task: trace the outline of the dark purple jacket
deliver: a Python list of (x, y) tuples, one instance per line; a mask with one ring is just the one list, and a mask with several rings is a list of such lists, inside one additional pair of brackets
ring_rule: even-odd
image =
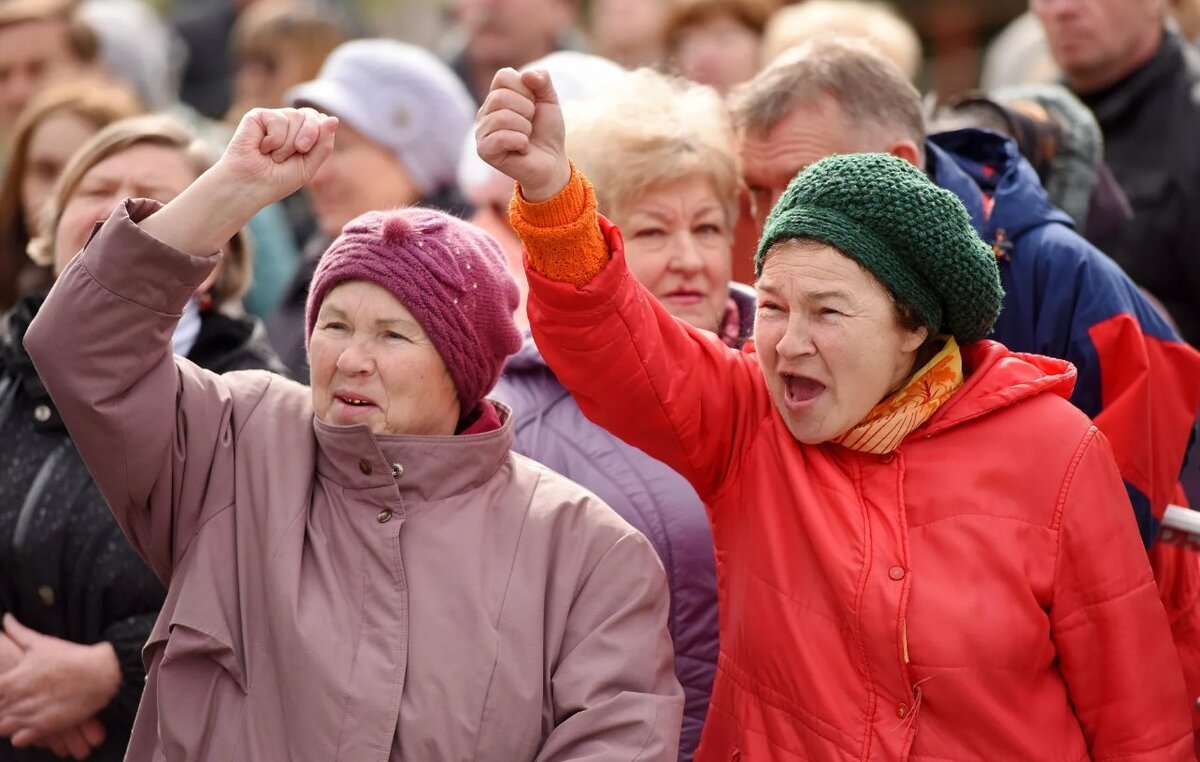
[[(549, 369), (528, 335), (521, 350), (508, 359), (502, 378), (491, 395), (514, 409), (515, 435), (513, 450), (540, 462), (595, 493), (652, 542), (666, 570), (671, 594), (669, 625), (675, 650), (675, 671), (686, 695), (679, 760), (692, 760), (705, 719), (718, 656), (718, 627), (714, 553), (710, 527), (702, 502), (684, 477), (587, 420), (570, 394)], [(749, 337), (753, 325), (754, 295), (749, 288), (733, 283), (729, 293), (739, 308), (742, 339)]]

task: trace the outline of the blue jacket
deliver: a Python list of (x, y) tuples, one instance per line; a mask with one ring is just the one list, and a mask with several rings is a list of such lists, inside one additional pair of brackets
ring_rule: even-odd
[[(587, 420), (572, 397), (549, 368), (529, 336), (521, 350), (510, 358), (492, 396), (514, 409), (515, 429), (514, 450), (534, 459), (591, 490), (651, 541), (665, 568), (671, 593), (669, 625), (675, 649), (676, 674), (686, 694), (679, 760), (690, 760), (699, 742), (715, 674), (719, 640), (713, 539), (703, 503), (684, 477)], [(753, 326), (754, 298), (749, 289), (734, 287), (730, 293), (739, 306), (741, 336), (747, 336)]]
[(938, 185), (956, 194), (964, 204), (978, 233), (997, 253), (1006, 298), (992, 337), (1015, 351), (1041, 354), (1070, 360), (1079, 372), (1072, 402), (1092, 419), (1111, 442), (1147, 548), (1154, 540), (1166, 505), (1175, 499), (1180, 472), (1195, 429), (1200, 400), (1200, 354), (1183, 342), (1125, 273), (1114, 262), (1075, 232), (1070, 218), (1052, 205), (1033, 168), (1020, 156), (1015, 143), (993, 133), (969, 129), (932, 135), (927, 142), (927, 169)]

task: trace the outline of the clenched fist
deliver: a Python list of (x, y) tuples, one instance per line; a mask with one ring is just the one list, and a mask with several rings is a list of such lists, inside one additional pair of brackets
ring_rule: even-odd
[(476, 138), (478, 155), (486, 162), (518, 183), (525, 198), (533, 202), (544, 201), (558, 194), (570, 180), (570, 166), (565, 147), (565, 130), (560, 105), (549, 75), (542, 71), (529, 71), (522, 73), (506, 67), (497, 72), (487, 96), (477, 115)]
[(253, 109), (244, 116), (217, 166), (224, 180), (239, 184), (251, 193), (258, 205), (265, 206), (289, 195), (305, 185), (332, 151), (337, 119), (323, 115), (310, 108)]

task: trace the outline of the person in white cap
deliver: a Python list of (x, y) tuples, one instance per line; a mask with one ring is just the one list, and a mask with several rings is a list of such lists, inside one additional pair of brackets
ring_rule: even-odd
[(308, 370), (304, 341), (304, 308), (309, 282), (322, 253), (347, 222), (368, 211), (411, 205), (429, 206), (460, 216), (469, 216), (470, 206), (457, 191), (456, 178), (461, 146), (473, 129), (475, 106), (465, 87), (445, 64), (423, 48), (385, 39), (363, 39), (344, 43), (329, 55), (316, 79), (296, 86), (286, 93), (285, 102), (296, 107), (308, 106), (340, 119), (337, 148), (305, 187), (318, 230), (305, 248), (304, 260), (267, 325), (271, 341), (296, 379), (307, 380)]

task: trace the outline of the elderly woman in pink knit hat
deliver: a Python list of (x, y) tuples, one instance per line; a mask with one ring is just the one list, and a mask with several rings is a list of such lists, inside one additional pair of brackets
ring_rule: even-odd
[(414, 209), (361, 215), (328, 249), (314, 278), (306, 314), (312, 390), (275, 375), (253, 371), (216, 376), (171, 353), (171, 333), (187, 300), (220, 259), (216, 252), (257, 210), (302, 186), (332, 150), (337, 121), (306, 109), (250, 112), (220, 162), (168, 205), (130, 199), (118, 207), (62, 275), (26, 336), (26, 345), (91, 471), (133, 546), (170, 588), (146, 649), (148, 681), (129, 747), (130, 759), (229, 760), (674, 760), (683, 705), (666, 628), (668, 597), (664, 572), (648, 542), (591, 494), (510, 450), (512, 427), (509, 410), (485, 398), (520, 339), (512, 317), (518, 294), (497, 244), (479, 229), (438, 212)]

